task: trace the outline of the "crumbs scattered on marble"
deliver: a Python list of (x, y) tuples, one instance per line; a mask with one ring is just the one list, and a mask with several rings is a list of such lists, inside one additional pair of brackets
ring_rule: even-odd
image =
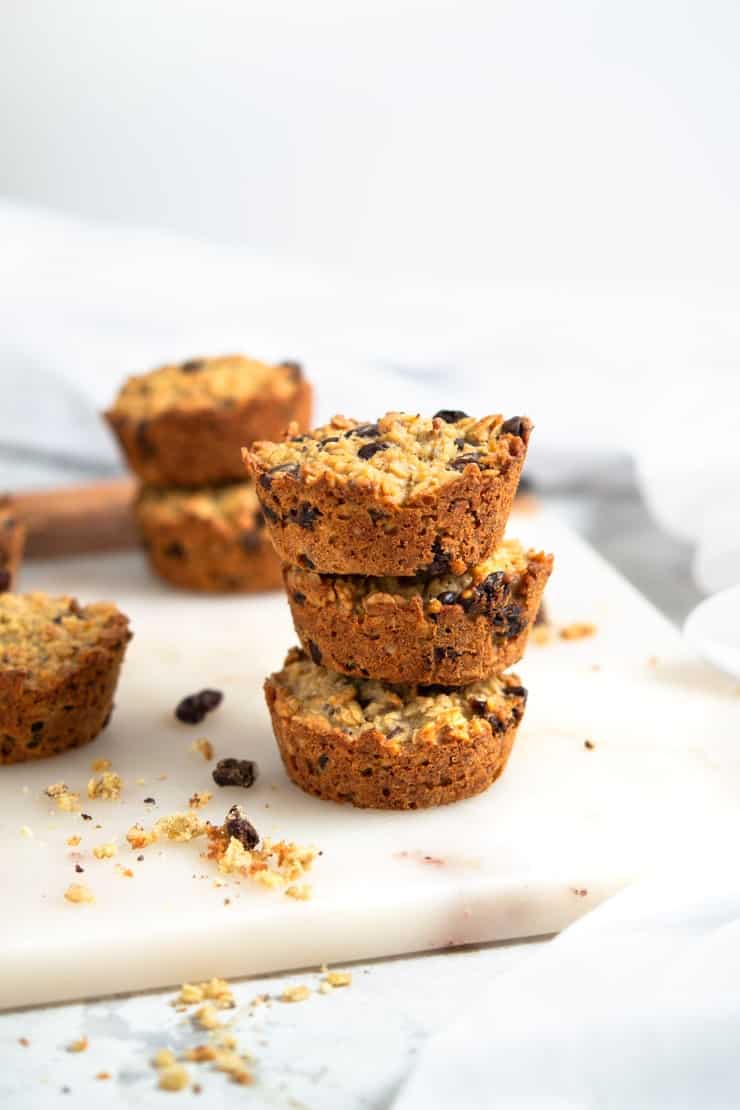
[(564, 626), (559, 629), (559, 635), (561, 639), (568, 640), (576, 640), (591, 637), (598, 631), (596, 625), (590, 622), (582, 621), (576, 621)]

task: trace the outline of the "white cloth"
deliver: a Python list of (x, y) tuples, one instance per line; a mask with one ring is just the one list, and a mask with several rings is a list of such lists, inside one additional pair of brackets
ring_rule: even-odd
[(485, 985), (469, 1011), (425, 1045), (417, 1065), (394, 1102), (392, 1110), (429, 1110), (446, 1107), (474, 1110), (499, 1106), (535, 1110), (655, 1110), (669, 1106), (673, 1110), (719, 1110), (740, 1105), (740, 887), (735, 860), (727, 859), (728, 870), (701, 865), (633, 885), (576, 923), (522, 964)]

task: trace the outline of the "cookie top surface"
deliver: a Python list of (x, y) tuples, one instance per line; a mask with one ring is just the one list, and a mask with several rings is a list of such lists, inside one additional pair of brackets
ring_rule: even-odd
[(140, 420), (153, 418), (167, 412), (193, 412), (215, 408), (228, 408), (259, 396), (273, 396), (280, 399), (290, 397), (295, 391), (301, 376), (300, 366), (296, 363), (270, 365), (238, 354), (219, 357), (193, 359), (182, 363), (162, 366), (144, 374), (131, 377), (125, 382), (109, 412), (110, 416)]
[(267, 489), (273, 477), (282, 474), (310, 485), (323, 479), (334, 484), (345, 483), (377, 492), (390, 501), (400, 503), (435, 492), (442, 486), (457, 479), (471, 466), (481, 471), (500, 471), (512, 454), (524, 454), (532, 423), (522, 416), (506, 420), (500, 415), (487, 416), (479, 420), (460, 412), (443, 411), (430, 418), (391, 411), (372, 423), (362, 423), (337, 415), (330, 423), (304, 434), (287, 438), (281, 443), (258, 441), (244, 454), (248, 467)]
[(144, 486), (137, 500), (137, 511), (142, 517), (153, 525), (181, 523), (191, 520), (222, 525), (226, 527), (243, 527), (245, 522), (263, 517), (253, 483), (246, 481), (220, 486), (207, 486), (193, 490), (174, 487)]
[(98, 648), (107, 649), (129, 640), (128, 620), (112, 603), (100, 602), (81, 607), (72, 596), (50, 597), (41, 593), (24, 594), (0, 594), (0, 671), (24, 671), (28, 681), (42, 686), (46, 680), (58, 679), (75, 670), (86, 650)]
[(518, 722), (526, 695), (514, 674), (495, 675), (462, 688), (431, 686), (393, 686), (371, 679), (357, 679), (338, 674), (312, 662), (298, 649), (292, 649), (281, 672), (271, 676), (271, 680), (286, 693), (292, 718), (314, 727), (337, 729), (354, 738), (372, 728), (397, 745), (412, 743), (434, 743), (442, 739), (474, 739), (486, 721), (499, 732)]

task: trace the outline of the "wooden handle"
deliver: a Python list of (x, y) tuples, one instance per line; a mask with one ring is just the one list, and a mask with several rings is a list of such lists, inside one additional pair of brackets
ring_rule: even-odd
[(132, 511), (132, 500), (137, 486), (132, 478), (125, 478), (79, 486), (14, 494), (12, 498), (18, 517), (25, 525), (27, 532), (26, 555), (31, 558), (40, 558), (105, 551), (129, 549), (141, 545)]

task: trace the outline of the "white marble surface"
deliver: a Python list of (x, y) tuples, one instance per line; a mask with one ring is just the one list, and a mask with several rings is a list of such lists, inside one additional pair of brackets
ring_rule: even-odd
[[(463, 1009), (479, 983), (527, 958), (544, 941), (501, 944), (437, 954), (359, 964), (352, 967), (353, 985), (326, 996), (314, 993), (305, 1002), (290, 1004), (276, 1000), (250, 1014), (248, 1004), (258, 993), (280, 994), (286, 986), (302, 984), (315, 988), (321, 977), (318, 970), (235, 982), (236, 1010), (223, 1013), (232, 1019), (240, 1046), (254, 1054), (256, 1083), (250, 1088), (239, 1087), (206, 1065), (189, 1065), (191, 1077), (202, 1084), (202, 1093), (180, 1092), (176, 1097), (184, 1104), (203, 1106), (239, 1105), (330, 1110), (380, 1110), (390, 1105), (421, 1044)], [(204, 1042), (206, 1035), (170, 1006), (172, 991), (0, 1014), (0, 1104), (6, 1110), (22, 1110), (47, 1106), (97, 1108), (103, 1099), (110, 1108), (161, 1106), (169, 1096), (158, 1089), (149, 1058), (158, 1047), (183, 1048)], [(69, 1053), (65, 1046), (83, 1034), (90, 1038), (87, 1052)], [(95, 1079), (100, 1070), (111, 1073), (111, 1080)]]

